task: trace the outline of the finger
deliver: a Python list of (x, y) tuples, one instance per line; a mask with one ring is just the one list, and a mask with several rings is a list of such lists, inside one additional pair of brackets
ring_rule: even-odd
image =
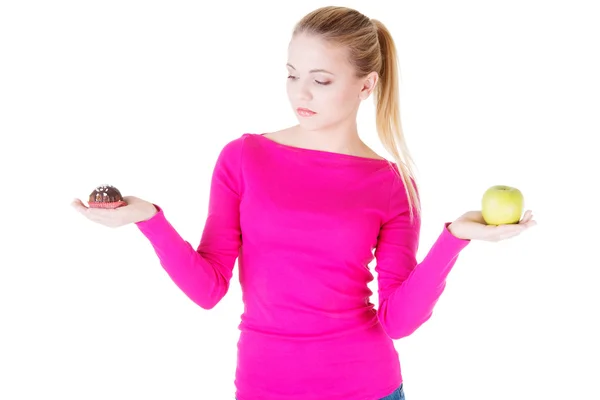
[(531, 210), (527, 210), (524, 215), (522, 219), (519, 223), (526, 223), (530, 221), (533, 215), (532, 214)]
[(105, 219), (103, 215), (97, 212), (100, 210), (89, 208), (85, 214), (86, 217), (92, 221), (95, 222), (99, 223), (104, 224)]
[(139, 199), (137, 197), (133, 196), (124, 196), (123, 199), (128, 205), (137, 202)]
[(517, 236), (532, 226), (531, 222), (528, 222), (524, 224), (520, 224), (508, 225), (506, 230), (499, 235), (504, 239)]
[(113, 224), (117, 217), (115, 212), (116, 210), (111, 209), (93, 208), (89, 208), (86, 214), (89, 218), (95, 222), (108, 226), (108, 225)]
[(88, 213), (89, 217), (95, 222), (99, 223), (108, 227), (114, 228), (119, 227), (126, 224), (128, 216), (125, 207), (121, 207), (113, 209), (90, 209)]
[(487, 225), (484, 219), (481, 211), (469, 211), (463, 215), (463, 218), (469, 221), (477, 222), (478, 223), (483, 225)]
[(530, 228), (537, 225), (537, 223), (533, 218), (533, 214), (530, 214), (528, 218), (523, 220), (524, 221), (519, 222), (519, 225), (523, 226), (527, 228)]
[(519, 234), (527, 228), (523, 225), (515, 224), (511, 224), (509, 225), (504, 225), (498, 226), (495, 232), (495, 236), (502, 237), (510, 237)]
[(88, 210), (88, 206), (87, 208), (80, 199), (76, 198), (71, 202), (71, 206), (76, 210), (80, 212), (85, 212)]
[(106, 210), (94, 209), (90, 209), (86, 214), (89, 220), (98, 224), (109, 227), (113, 227), (117, 224), (117, 220), (109, 215), (108, 215), (103, 211), (108, 211)]
[(517, 232), (507, 232), (500, 234), (496, 235), (491, 238), (492, 241), (496, 242), (508, 239), (512, 237), (516, 236), (521, 233), (520, 232), (516, 233)]

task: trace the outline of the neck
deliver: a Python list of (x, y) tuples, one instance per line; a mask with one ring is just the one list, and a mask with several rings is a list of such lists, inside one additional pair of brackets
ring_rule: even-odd
[(365, 152), (365, 145), (359, 137), (356, 121), (350, 120), (351, 121), (325, 127), (321, 129), (311, 130), (306, 129), (299, 125), (295, 126), (297, 140), (302, 142), (306, 146), (319, 150), (355, 155), (360, 155)]

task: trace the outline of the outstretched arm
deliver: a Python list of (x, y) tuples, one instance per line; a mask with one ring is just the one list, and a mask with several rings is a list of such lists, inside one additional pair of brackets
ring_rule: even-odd
[[(460, 252), (470, 241), (455, 237), (448, 229), (449, 222), (444, 224), (444, 229), (423, 260), (418, 264), (416, 258), (419, 242), (421, 219), (416, 213), (414, 221), (410, 222), (407, 207), (397, 207), (403, 210), (391, 215), (381, 228), (375, 253), (377, 262), (379, 306), (378, 316), (382, 325), (389, 336), (395, 340), (410, 335), (431, 317), (434, 307), (446, 286), (446, 278), (455, 263)], [(402, 202), (402, 196), (398, 196), (397, 201)]]
[(243, 136), (227, 144), (220, 154), (214, 169), (211, 184), (208, 214), (199, 246), (195, 249), (186, 241), (179, 234), (166, 218), (162, 209), (155, 204), (158, 211), (152, 218), (135, 224), (150, 242), (162, 265), (173, 281), (190, 299), (204, 309), (211, 309), (223, 298), (228, 291), (234, 265), (242, 243), (239, 216), (239, 205), (242, 185), (241, 176), (241, 160), (243, 141)]

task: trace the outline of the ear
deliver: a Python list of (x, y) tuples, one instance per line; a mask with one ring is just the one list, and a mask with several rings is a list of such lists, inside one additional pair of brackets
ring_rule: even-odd
[(362, 100), (366, 100), (371, 94), (375, 87), (378, 82), (378, 74), (375, 72), (370, 72), (366, 77), (362, 79), (362, 85), (361, 89), (359, 93), (359, 98)]

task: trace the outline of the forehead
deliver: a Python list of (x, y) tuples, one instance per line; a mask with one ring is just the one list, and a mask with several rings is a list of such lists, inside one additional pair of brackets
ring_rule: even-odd
[(329, 70), (335, 73), (342, 73), (349, 70), (350, 66), (347, 60), (347, 54), (344, 49), (333, 45), (316, 36), (303, 34), (300, 34), (293, 37), (290, 42), (288, 48), (288, 62), (294, 66), (297, 70), (307, 70), (319, 68)]

